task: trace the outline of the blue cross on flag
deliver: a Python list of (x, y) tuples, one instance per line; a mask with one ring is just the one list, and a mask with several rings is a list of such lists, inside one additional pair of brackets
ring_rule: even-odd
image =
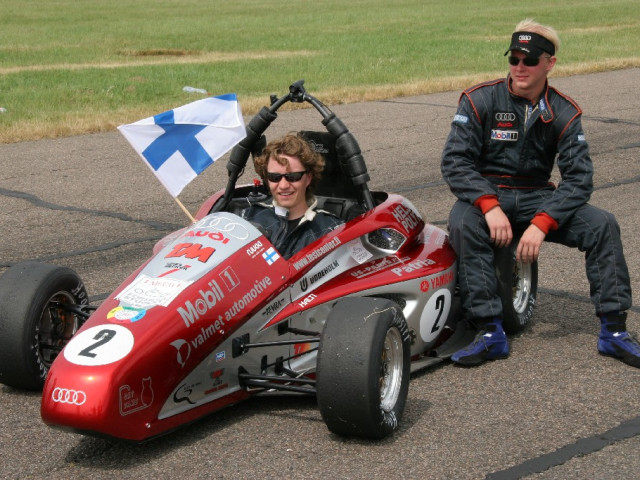
[(235, 93), (220, 96), (205, 98), (136, 122), (119, 126), (118, 129), (150, 168), (173, 197), (177, 197), (187, 184), (245, 137), (246, 132), (241, 111)]

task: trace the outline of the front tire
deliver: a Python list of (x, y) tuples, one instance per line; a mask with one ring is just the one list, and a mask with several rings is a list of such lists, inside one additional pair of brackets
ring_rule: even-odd
[(51, 365), (58, 354), (79, 328), (83, 321), (63, 306), (71, 304), (82, 305), (88, 303), (88, 296), (84, 284), (76, 273), (69, 268), (34, 262), (24, 262), (16, 265), (7, 270), (0, 279), (0, 383), (13, 387), (31, 390), (41, 390)]
[(337, 303), (325, 323), (319, 348), (317, 366), (317, 399), (322, 417), (331, 432), (345, 436), (353, 436), (378, 439), (387, 436), (395, 431), (401, 418), (407, 398), (410, 376), (410, 338), (406, 321), (399, 307), (391, 301), (377, 298), (359, 297), (345, 299)]
[(522, 332), (532, 318), (536, 301), (538, 278), (538, 263), (526, 264), (516, 261), (516, 252), (517, 242), (515, 241), (508, 247), (496, 249), (494, 259), (498, 283), (498, 293), (502, 300), (503, 312), (503, 328), (507, 334), (516, 334)]

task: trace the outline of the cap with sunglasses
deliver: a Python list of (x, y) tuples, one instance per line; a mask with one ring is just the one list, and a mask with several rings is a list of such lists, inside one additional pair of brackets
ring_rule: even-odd
[(267, 180), (273, 183), (279, 183), (284, 177), (288, 183), (294, 183), (300, 181), (304, 175), (308, 171), (302, 171), (298, 172), (278, 173), (267, 172)]
[[(527, 55), (527, 57), (538, 58), (544, 53), (547, 53), (552, 56), (555, 55), (555, 47), (553, 43), (544, 37), (534, 32), (513, 32), (511, 39), (511, 45), (504, 55), (506, 56), (510, 52), (514, 50), (520, 51)], [(525, 61), (525, 65), (530, 66), (535, 66), (533, 65), (528, 65)], [(514, 64), (509, 60), (512, 65)]]

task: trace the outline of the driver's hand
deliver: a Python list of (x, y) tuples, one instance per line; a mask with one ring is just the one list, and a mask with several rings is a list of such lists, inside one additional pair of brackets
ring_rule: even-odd
[(513, 236), (511, 225), (509, 219), (500, 207), (501, 206), (496, 206), (485, 213), (485, 219), (489, 228), (491, 242), (497, 247), (506, 247), (511, 243)]
[(526, 229), (519, 242), (516, 252), (516, 260), (528, 264), (535, 262), (539, 256), (541, 246), (545, 238), (546, 234), (536, 226), (532, 224)]

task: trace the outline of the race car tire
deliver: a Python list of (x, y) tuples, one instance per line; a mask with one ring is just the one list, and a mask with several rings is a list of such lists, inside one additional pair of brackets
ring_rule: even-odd
[(316, 387), (318, 404), (323, 419), (331, 432), (344, 436), (353, 436), (377, 439), (388, 436), (397, 429), (407, 399), (410, 376), (410, 337), (406, 321), (400, 308), (390, 300), (369, 297), (346, 298), (336, 303), (324, 326), (318, 351)]
[(0, 383), (13, 387), (30, 390), (41, 390), (50, 367), (56, 356), (84, 321), (70, 312), (57, 307), (60, 303), (86, 304), (88, 300), (86, 289), (78, 275), (71, 269), (54, 265), (34, 262), (23, 262), (10, 267), (0, 278)]
[(502, 300), (503, 316), (503, 328), (507, 334), (516, 334), (522, 332), (532, 318), (536, 301), (538, 281), (538, 263), (526, 264), (516, 261), (516, 252), (517, 242), (512, 242), (509, 247), (496, 249), (494, 259), (498, 282), (498, 292)]

